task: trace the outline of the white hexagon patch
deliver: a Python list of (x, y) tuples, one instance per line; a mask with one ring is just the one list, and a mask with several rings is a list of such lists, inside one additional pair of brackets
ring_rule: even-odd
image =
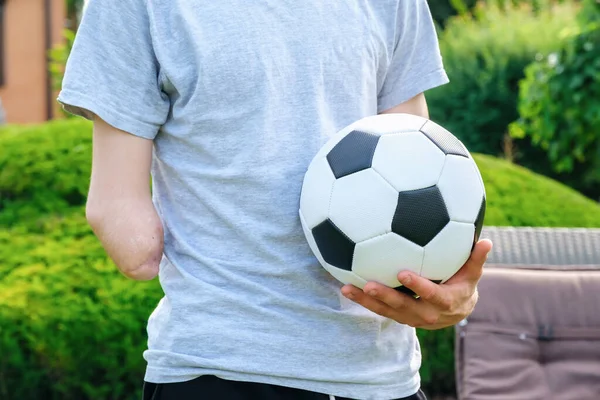
[(300, 208), (307, 224), (309, 229), (311, 229), (328, 218), (329, 206), (332, 191), (335, 180), (333, 173), (325, 157), (320, 157), (313, 161), (305, 175), (304, 182), (301, 193), (300, 204)]
[(397, 287), (401, 285), (397, 278), (397, 274), (404, 270), (410, 270), (420, 275), (424, 251), (424, 248), (413, 243), (394, 233), (389, 233), (358, 243), (355, 248), (352, 269), (358, 276), (368, 281), (376, 281), (391, 287)]
[(398, 193), (376, 172), (372, 169), (366, 169), (339, 179), (335, 181), (331, 198), (329, 216), (335, 225), (349, 238), (356, 243), (391, 231), (391, 224), (397, 203)]
[(372, 167), (398, 191), (405, 191), (419, 189), (432, 186), (437, 183), (443, 168), (446, 156), (435, 144), (420, 132), (410, 132), (388, 135), (381, 137), (373, 157)]
[(438, 186), (442, 194), (451, 220), (459, 222), (474, 223), (478, 214), (484, 195), (484, 190), (478, 168), (472, 159), (460, 156), (452, 155), (448, 155), (442, 173), (438, 182)]
[(450, 221), (442, 231), (429, 243), (425, 246), (422, 270), (421, 275), (426, 278), (432, 280), (441, 280), (445, 281), (455, 274), (466, 262), (470, 255), (474, 240), (475, 227), (474, 224), (465, 223)]

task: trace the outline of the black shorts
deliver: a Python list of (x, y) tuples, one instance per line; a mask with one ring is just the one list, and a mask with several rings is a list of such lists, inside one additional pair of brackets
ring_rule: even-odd
[[(297, 389), (267, 384), (234, 381), (221, 379), (214, 376), (207, 375), (188, 381), (179, 383), (157, 384), (145, 382), (143, 392), (143, 400), (332, 400), (349, 400), (349, 399)], [(421, 391), (411, 396), (396, 400), (426, 400), (425, 395)]]

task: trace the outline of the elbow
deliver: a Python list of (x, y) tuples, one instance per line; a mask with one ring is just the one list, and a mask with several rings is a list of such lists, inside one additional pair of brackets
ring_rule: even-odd
[(85, 212), (85, 216), (88, 224), (92, 229), (95, 232), (100, 229), (101, 224), (104, 218), (104, 214), (99, 207), (88, 201), (86, 205)]
[(163, 255), (164, 239), (163, 226), (153, 206), (147, 202), (135, 202), (135, 204), (121, 204), (99, 203), (88, 200), (85, 212), (87, 221), (92, 230), (101, 243), (107, 254), (122, 274), (133, 280), (145, 281), (153, 279), (158, 275), (160, 263)]
[(133, 265), (128, 268), (119, 268), (122, 274), (129, 278), (133, 280), (140, 281), (148, 281), (154, 279), (159, 273), (161, 256), (157, 257), (156, 255), (151, 255), (148, 260), (138, 265)]

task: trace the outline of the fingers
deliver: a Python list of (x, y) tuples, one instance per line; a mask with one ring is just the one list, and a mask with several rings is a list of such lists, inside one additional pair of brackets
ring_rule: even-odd
[(427, 279), (407, 271), (405, 271), (398, 274), (398, 280), (405, 286), (417, 294), (421, 299), (433, 304), (441, 310), (448, 310), (452, 305), (451, 300), (443, 287)]
[(382, 316), (389, 318), (393, 318), (393, 309), (388, 305), (380, 301), (374, 297), (367, 294), (361, 290), (355, 287), (348, 287), (349, 285), (342, 287), (342, 292), (346, 297), (355, 302), (375, 313)]
[(431, 329), (448, 326), (462, 319), (472, 310), (472, 306), (476, 300), (476, 286), (481, 276), (483, 266), (492, 247), (491, 240), (481, 240), (475, 246), (468, 260), (459, 271), (443, 285), (437, 284), (410, 271), (400, 272), (397, 277), (399, 282), (419, 296), (419, 300), (389, 287), (376, 282), (368, 282), (362, 290), (352, 285), (345, 285), (341, 290), (343, 295), (375, 313), (413, 327), (427, 327)]
[(413, 307), (418, 306), (419, 302), (414, 297), (400, 292), (394, 289), (376, 282), (368, 282), (364, 288), (364, 293), (378, 300), (383, 302), (396, 310), (406, 309), (408, 307)]
[[(438, 294), (443, 292), (444, 288), (431, 291), (431, 295), (423, 292), (425, 296), (438, 302), (441, 306), (425, 299), (417, 300), (392, 288), (373, 282), (368, 282), (362, 290), (351, 285), (344, 286), (341, 291), (344, 296), (361, 305), (372, 312), (395, 321), (415, 328), (438, 329), (449, 326), (464, 318), (462, 315), (456, 317), (455, 313), (445, 296)], [(409, 283), (414, 289), (419, 290), (419, 283), (417, 279), (411, 279)], [(433, 285), (437, 285), (428, 281)]]
[(342, 288), (342, 293), (346, 297), (375, 313), (388, 318), (393, 319), (401, 323), (412, 325), (414, 317), (422, 306), (418, 301), (411, 297), (386, 286), (375, 282), (368, 282), (362, 290), (351, 285), (347, 285)]

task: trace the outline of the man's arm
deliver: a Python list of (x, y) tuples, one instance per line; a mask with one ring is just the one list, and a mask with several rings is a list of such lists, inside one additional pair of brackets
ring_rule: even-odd
[(425, 118), (429, 118), (429, 114), (427, 105), (424, 93), (420, 93), (407, 101), (402, 103), (382, 112), (382, 114), (397, 113), (403, 113), (417, 115)]
[(163, 251), (163, 226), (152, 202), (150, 187), (150, 171), (153, 142), (122, 131), (111, 126), (96, 116), (94, 123), (92, 174), (86, 209), (87, 220), (109, 256), (125, 276), (137, 280), (150, 280), (157, 276)]

